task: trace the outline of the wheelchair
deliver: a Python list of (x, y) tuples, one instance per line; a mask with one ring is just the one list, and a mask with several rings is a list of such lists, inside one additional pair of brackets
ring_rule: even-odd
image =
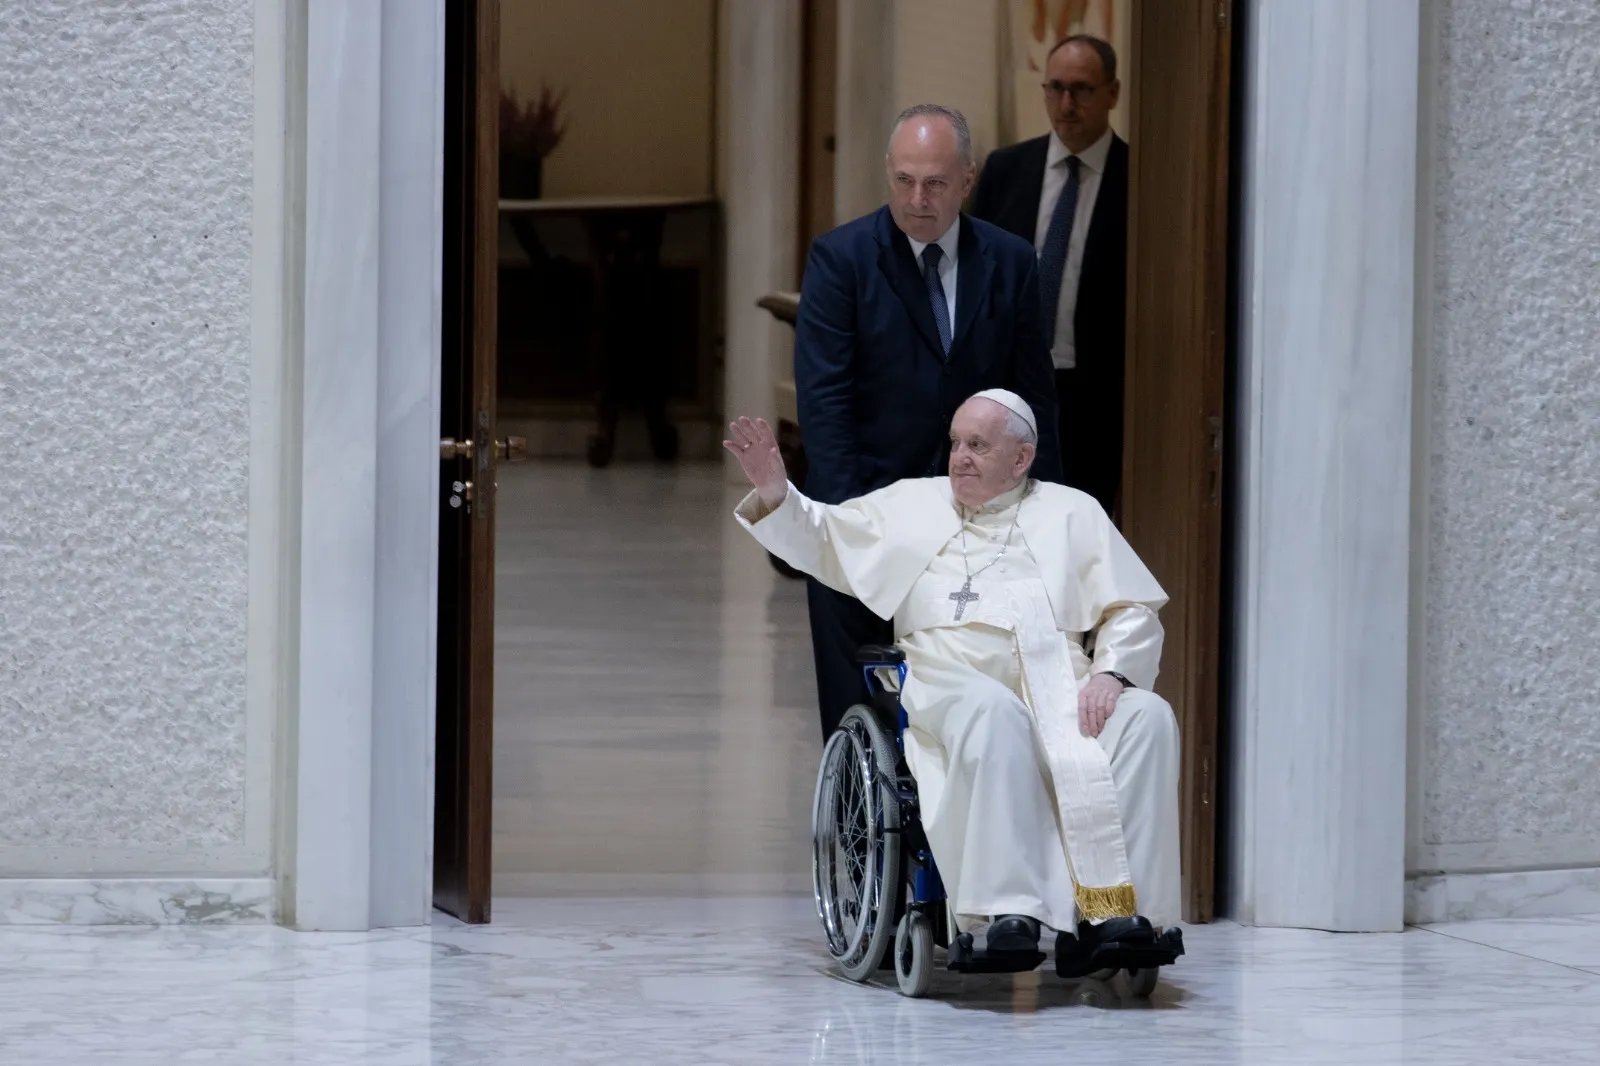
[[(935, 948), (945, 949), (947, 970), (971, 975), (1033, 971), (1047, 960), (1044, 951), (991, 953), (976, 946), (971, 933), (958, 933), (947, 907), (944, 888), (920, 820), (916, 786), (905, 761), (903, 736), (908, 720), (898, 697), (908, 673), (903, 650), (892, 646), (865, 646), (857, 654), (870, 701), (850, 708), (825, 746), (813, 798), (813, 888), (816, 907), (830, 954), (845, 978), (861, 984), (892, 962), (900, 993), (913, 999), (928, 995), (935, 971)], [(1132, 994), (1147, 998), (1157, 986), (1160, 968), (1174, 963), (1184, 952), (1181, 929), (1174, 927), (1122, 943), (1101, 943), (1091, 955), (1070, 932), (1057, 933), (1054, 968), (1062, 978), (1096, 977), (1105, 981), (1125, 970)], [(889, 671), (900, 683), (892, 691), (881, 679)]]

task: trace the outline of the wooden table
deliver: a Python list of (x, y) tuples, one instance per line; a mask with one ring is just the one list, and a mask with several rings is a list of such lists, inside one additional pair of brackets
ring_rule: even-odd
[(526, 248), (539, 246), (533, 223), (537, 217), (571, 216), (581, 220), (592, 254), (596, 312), (590, 323), (590, 360), (595, 389), (598, 429), (587, 448), (590, 465), (607, 466), (614, 453), (618, 417), (624, 407), (640, 408), (648, 421), (652, 451), (661, 460), (676, 458), (679, 434), (666, 415), (671, 370), (655, 350), (653, 332), (658, 326), (662, 235), (667, 216), (672, 212), (712, 208), (719, 202), (712, 196), (588, 196), (499, 201), (499, 209)]

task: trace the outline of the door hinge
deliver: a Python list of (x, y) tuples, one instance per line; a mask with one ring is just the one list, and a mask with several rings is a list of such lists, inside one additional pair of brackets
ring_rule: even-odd
[(1216, 21), (1217, 28), (1226, 28), (1227, 23), (1228, 7), (1227, 0), (1218, 0), (1215, 13)]
[(1223, 421), (1220, 416), (1212, 415), (1207, 418), (1208, 439), (1206, 461), (1208, 503), (1215, 505), (1219, 502), (1219, 492), (1223, 461)]

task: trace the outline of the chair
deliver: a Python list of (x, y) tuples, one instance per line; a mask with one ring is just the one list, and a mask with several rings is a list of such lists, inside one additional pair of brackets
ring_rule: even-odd
[[(1047, 959), (1043, 951), (991, 953), (975, 946), (973, 934), (956, 932), (934, 858), (920, 821), (916, 785), (904, 757), (903, 733), (908, 721), (898, 697), (908, 673), (904, 651), (892, 646), (866, 646), (857, 651), (870, 701), (850, 708), (825, 746), (813, 797), (813, 892), (829, 952), (847, 980), (863, 982), (892, 962), (900, 992), (909, 997), (925, 997), (932, 986), (936, 948), (945, 949), (947, 970), (965, 973), (1007, 973), (1034, 970)], [(1184, 953), (1181, 930), (1171, 927), (1147, 942), (1104, 944), (1089, 958), (1071, 933), (1058, 933), (1055, 956), (1057, 974), (1068, 979), (1096, 975), (1104, 980), (1125, 969), (1132, 994), (1148, 997), (1156, 986), (1160, 969)]]

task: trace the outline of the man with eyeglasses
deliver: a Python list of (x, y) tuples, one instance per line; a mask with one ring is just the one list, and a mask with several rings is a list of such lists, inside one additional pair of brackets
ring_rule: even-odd
[(1115, 515), (1122, 464), (1128, 144), (1111, 130), (1109, 118), (1120, 96), (1116, 52), (1106, 40), (1078, 34), (1061, 41), (1047, 58), (1043, 97), (1052, 133), (990, 153), (976, 188), (971, 214), (1031, 241), (1038, 253), (1042, 325), (1055, 367), (1063, 467), (1067, 483), (1094, 496), (1106, 511)]

